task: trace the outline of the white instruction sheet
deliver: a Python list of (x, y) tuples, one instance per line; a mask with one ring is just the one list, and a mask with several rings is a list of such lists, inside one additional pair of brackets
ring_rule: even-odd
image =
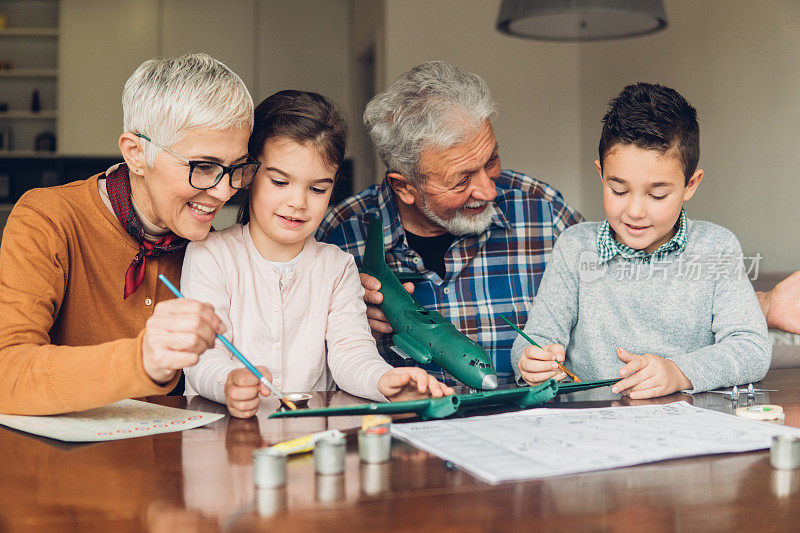
[(665, 405), (579, 409), (537, 409), (487, 416), (391, 425), (393, 435), (455, 464), (489, 483), (554, 476), (634, 465), (681, 457), (757, 450), (771, 447), (772, 436), (780, 434), (800, 437), (800, 429), (748, 419), (692, 406), (684, 401)]
[(175, 408), (134, 400), (123, 400), (109, 405), (84, 411), (57, 415), (38, 416), (0, 415), (0, 424), (29, 433), (69, 442), (90, 442), (116, 440), (154, 434), (186, 430), (205, 425), (223, 417), (223, 415)]

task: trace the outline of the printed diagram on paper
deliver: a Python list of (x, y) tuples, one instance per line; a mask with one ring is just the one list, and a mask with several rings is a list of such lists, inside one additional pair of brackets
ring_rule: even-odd
[(392, 425), (393, 435), (453, 463), (490, 483), (560, 475), (634, 465), (681, 457), (756, 450), (770, 447), (772, 435), (783, 434), (800, 437), (800, 429), (755, 421), (692, 406), (684, 401), (665, 405), (582, 409), (536, 409), (497, 415)]
[(115, 440), (153, 434), (181, 431), (205, 425), (221, 418), (224, 415), (175, 408), (134, 400), (123, 400), (109, 405), (84, 411), (60, 415), (36, 416), (0, 415), (0, 424), (22, 431), (69, 442), (89, 442)]

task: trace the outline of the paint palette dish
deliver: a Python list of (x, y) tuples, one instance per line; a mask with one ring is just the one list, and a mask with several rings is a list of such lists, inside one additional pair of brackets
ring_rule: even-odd
[(307, 393), (288, 393), (284, 394), (284, 398), (292, 402), (298, 408), (307, 408), (310, 400), (313, 394)]

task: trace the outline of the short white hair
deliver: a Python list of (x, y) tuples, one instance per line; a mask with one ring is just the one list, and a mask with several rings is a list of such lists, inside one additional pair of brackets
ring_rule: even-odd
[(468, 140), (487, 119), (492, 120), (497, 113), (497, 107), (486, 83), (479, 75), (465, 72), (444, 61), (429, 61), (416, 66), (402, 75), (385, 91), (375, 96), (366, 107), (363, 118), (364, 124), (377, 151), (388, 171), (398, 172), (415, 184), (421, 184), (424, 180), (419, 168), (420, 153), (426, 149), (444, 149)]
[[(196, 53), (167, 58), (150, 59), (141, 64), (126, 82), (122, 98), (124, 131), (145, 135), (153, 141), (168, 147), (180, 141), (188, 130), (199, 128), (218, 130), (245, 128), (253, 130), (253, 100), (241, 78), (221, 62), (203, 53)], [(151, 143), (143, 142), (147, 164), (151, 167), (161, 149)]]

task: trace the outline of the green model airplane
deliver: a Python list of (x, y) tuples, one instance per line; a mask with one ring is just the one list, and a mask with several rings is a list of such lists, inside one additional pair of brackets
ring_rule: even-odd
[(357, 405), (312, 409), (283, 410), (268, 416), (271, 418), (359, 415), (415, 413), (425, 420), (446, 418), (460, 412), (468, 415), (472, 410), (501, 405), (515, 406), (521, 409), (527, 409), (550, 401), (557, 395), (611, 385), (620, 381), (620, 377), (614, 379), (575, 383), (560, 383), (550, 379), (536, 386), (509, 389), (407, 401), (384, 403), (372, 403)]
[(369, 224), (364, 258), (361, 271), (378, 279), (381, 284), (380, 292), (384, 295), (380, 306), (395, 332), (392, 338), (394, 345), (392, 349), (401, 355), (423, 364), (436, 363), (456, 379), (474, 389), (493, 390), (498, 386), (497, 376), (490, 357), (482, 347), (459, 331), (438, 312), (429, 310), (420, 305), (405, 289), (386, 263), (383, 236), (383, 226), (380, 218), (372, 217)]

